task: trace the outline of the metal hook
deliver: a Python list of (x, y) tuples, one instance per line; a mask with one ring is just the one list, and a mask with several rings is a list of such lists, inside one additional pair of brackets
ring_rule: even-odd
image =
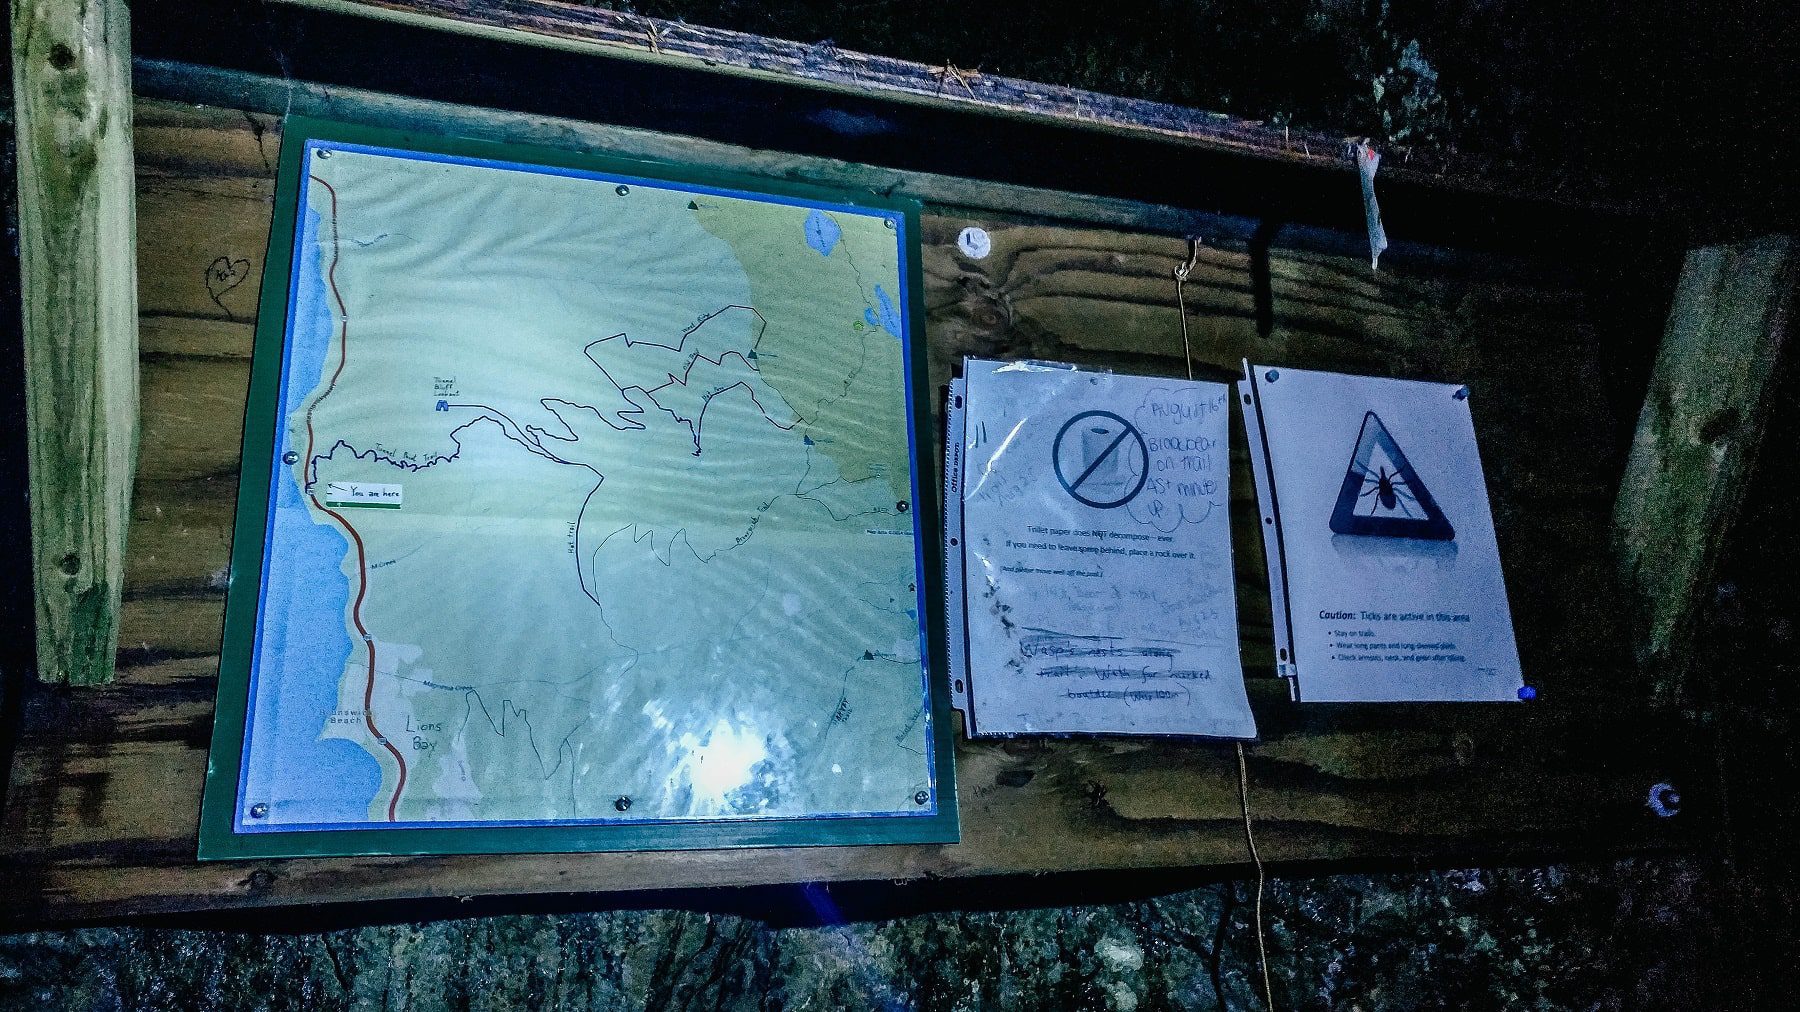
[(1174, 275), (1177, 282), (1185, 282), (1197, 264), (1201, 240), (1198, 236), (1190, 236), (1188, 240), (1189, 246), (1189, 254), (1185, 262), (1175, 268)]
[(1197, 264), (1201, 240), (1199, 236), (1190, 236), (1188, 240), (1189, 244), (1189, 254), (1187, 260), (1175, 268), (1174, 276), (1184, 363), (1188, 379), (1193, 380), (1194, 373), (1184, 294), (1184, 284)]

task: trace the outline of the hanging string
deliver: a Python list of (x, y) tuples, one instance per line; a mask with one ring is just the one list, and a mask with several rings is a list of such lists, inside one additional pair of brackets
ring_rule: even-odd
[[(1254, 905), (1254, 921), (1261, 983), (1265, 1004), (1269, 1012), (1275, 1012), (1266, 946), (1263, 909), (1266, 875), (1255, 840), (1249, 802), (1249, 787), (1244, 744), (1234, 741), (1237, 768), (1240, 804), (1246, 843), (1255, 870), (1256, 886)], [(1198, 262), (1200, 243), (1198, 238), (1190, 237), (1188, 259), (1174, 269), (1183, 355), (1187, 378), (1194, 380), (1194, 370), (1184, 293), (1185, 283)]]
[(1249, 789), (1244, 748), (1242, 742), (1235, 742), (1241, 810), (1246, 841), (1256, 874), (1256, 886), (1254, 906), (1254, 917), (1261, 982), (1266, 1006), (1271, 1012), (1275, 1010), (1266, 948), (1263, 913), (1263, 903), (1265, 887), (1265, 870), (1258, 851), (1253, 832), (1248, 796)]

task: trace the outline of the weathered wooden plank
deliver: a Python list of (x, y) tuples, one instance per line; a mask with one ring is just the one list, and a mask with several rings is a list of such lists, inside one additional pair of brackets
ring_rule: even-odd
[(1793, 236), (1773, 235), (1730, 245), (1690, 250), (1683, 267), (1617, 501), (1613, 524), (1620, 565), (1637, 607), (1636, 655), (1665, 699), (1679, 699), (1692, 661), (1688, 650), (1700, 604), (1709, 593), (1718, 553), (1735, 520), (1761, 440), (1772, 374), (1786, 339), (1800, 261)]
[[(210, 664), (216, 677), (225, 595), (225, 570), (222, 566), (194, 582), (145, 589), (140, 597), (130, 590), (122, 606), (121, 623), (120, 680), (134, 685), (145, 678), (147, 669), (170, 659), (200, 659)], [(215, 562), (220, 556), (208, 555), (205, 563)]]
[(129, 17), (125, 0), (17, 0), (12, 5), (13, 79), (18, 146), (19, 217), (33, 570), (36, 605), (38, 676), (46, 681), (94, 684), (111, 679), (137, 441), (137, 361)]
[[(825, 880), (885, 879), (1244, 863), (1234, 761), (1225, 743), (1034, 741), (959, 747), (964, 837), (960, 845), (684, 853), (306, 860), (200, 865), (192, 860), (198, 805), (171, 805), (173, 796), (196, 796), (204, 773), (209, 681), (203, 664), (168, 663), (189, 678), (159, 678), (156, 701), (90, 710), (75, 726), (82, 736), (20, 755), (22, 817), (8, 826), (22, 838), (7, 847), (15, 888), (0, 901), (0, 924), (206, 908), (432, 896), (627, 890)], [(1515, 716), (1494, 708), (1441, 714), (1400, 708), (1295, 709), (1281, 704), (1279, 687), (1265, 680), (1254, 695), (1265, 737), (1250, 753), (1260, 845), (1267, 860), (1470, 859), (1679, 846), (1690, 838), (1691, 827), (1679, 820), (1655, 820), (1642, 809), (1647, 786), (1693, 763), (1682, 730), (1654, 716), (1564, 708), (1534, 714), (1522, 730)], [(1614, 744), (1608, 731), (1635, 717), (1644, 734)], [(1689, 819), (1704, 795), (1688, 790)]]
[[(1089, 740), (959, 744), (964, 842), (955, 846), (693, 853), (268, 861), (201, 866), (192, 860), (215, 678), (251, 325), (255, 270), (241, 299), (212, 300), (203, 266), (225, 253), (260, 260), (278, 123), (237, 111), (141, 102), (138, 114), (145, 271), (142, 308), (146, 438), (123, 607), (119, 683), (102, 694), (35, 693), (27, 702), (12, 803), (0, 826), (0, 866), (14, 886), (0, 895), (0, 922), (18, 923), (204, 908), (449, 895), (578, 891), (1243, 863), (1231, 747), (1222, 744)], [(1394, 859), (1451, 860), (1683, 846), (1708, 803), (1688, 729), (1617, 694), (1627, 662), (1606, 538), (1611, 496), (1606, 476), (1621, 467), (1633, 405), (1575, 396), (1542, 379), (1546, 356), (1579, 377), (1604, 354), (1652, 353), (1654, 333), (1637, 342), (1570, 285), (1526, 280), (1510, 266), (1369, 273), (1361, 257), (1274, 247), (1261, 259), (1242, 241), (1209, 242), (1186, 289), (1198, 369), (1227, 377), (1240, 357), (1464, 380), (1472, 384), (1527, 669), (1547, 697), (1541, 707), (1291, 707), (1274, 678), (1251, 679), (1263, 739), (1248, 748), (1259, 841), (1268, 860)], [(931, 378), (941, 383), (960, 354), (1032, 355), (1173, 376), (1183, 373), (1171, 270), (1187, 253), (1180, 236), (1072, 223), (1071, 204), (1053, 208), (1054, 221), (1020, 215), (1021, 195), (960, 184), (1013, 211), (929, 208), (923, 242)], [(1240, 432), (1232, 512), (1246, 659), (1259, 674), (1271, 667), (1266, 579)], [(1688, 810), (1676, 820), (1649, 818), (1642, 800), (1654, 781), (1680, 782)], [(956, 251), (955, 235), (968, 224), (991, 230), (993, 254), (976, 262)], [(1254, 275), (1266, 259), (1270, 305), (1259, 315)], [(488, 129), (542, 130), (542, 122), (492, 120)], [(790, 164), (771, 156), (749, 167), (781, 175)], [(1593, 447), (1615, 431), (1616, 453)]]
[[(937, 173), (881, 167), (594, 122), (514, 113), (169, 61), (141, 59), (134, 64), (139, 95), (195, 105), (190, 111), (159, 112), (157, 132), (179, 142), (159, 152), (154, 170), (180, 173), (182, 165), (217, 164), (220, 172), (235, 173), (274, 157), (279, 116), (285, 114), (354, 120), (374, 126), (686, 164), (737, 173), (876, 192), (922, 200), (944, 212), (966, 211), (1203, 238), (1214, 241), (1366, 257), (1366, 237), (1169, 205)], [(1382, 259), (1384, 274), (1416, 267), (1433, 273), (1505, 270), (1553, 280), (1559, 287), (1588, 270), (1576, 256), (1552, 261), (1507, 260), (1418, 244), (1397, 235)], [(208, 106), (229, 106), (240, 118), (210, 137), (203, 128), (188, 129), (193, 117), (217, 113)]]
[[(1236, 234), (1247, 237), (1253, 224), (1171, 206), (919, 172), (857, 165), (827, 158), (795, 155), (600, 123), (537, 116), (527, 117), (474, 107), (409, 99), (371, 91), (274, 78), (167, 61), (139, 60), (136, 65), (139, 94), (197, 105), (184, 110), (171, 104), (158, 111), (154, 136), (166, 136), (171, 143), (159, 147), (152, 170), (179, 175), (187, 168), (215, 166), (218, 172), (272, 178), (280, 113), (346, 119), (389, 128), (669, 161), (778, 179), (855, 188), (931, 201), (938, 207), (961, 207), (1062, 218), (1093, 224), (1210, 235)], [(239, 112), (241, 121), (207, 130), (197, 120), (216, 116), (220, 104)], [(272, 163), (265, 173), (254, 165), (263, 160)]]
[[(515, 43), (675, 65), (724, 75), (758, 77), (815, 89), (967, 110), (1131, 137), (1147, 137), (1214, 150), (1343, 172), (1348, 178), (1356, 171), (1346, 152), (1358, 138), (1268, 124), (1203, 110), (913, 61), (837, 48), (832, 42), (803, 43), (674, 21), (561, 0), (516, 0), (501, 4), (462, 0), (280, 0), (285, 3)], [(1383, 172), (1384, 179), (1405, 180), (1472, 192), (1544, 192), (1557, 201), (1586, 200), (1599, 207), (1592, 193), (1580, 196), (1520, 169), (1438, 151), (1399, 148)]]

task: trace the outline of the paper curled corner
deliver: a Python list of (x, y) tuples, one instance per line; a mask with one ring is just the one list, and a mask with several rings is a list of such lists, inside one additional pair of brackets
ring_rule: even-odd
[(1371, 255), (1371, 269), (1378, 269), (1379, 258), (1389, 245), (1383, 226), (1374, 186), (1375, 177), (1379, 167), (1381, 156), (1366, 140), (1355, 144), (1352, 149), (1352, 156), (1355, 161), (1360, 181)]

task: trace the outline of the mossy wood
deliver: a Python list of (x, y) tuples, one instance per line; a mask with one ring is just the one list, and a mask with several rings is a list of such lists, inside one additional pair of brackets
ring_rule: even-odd
[(129, 17), (125, 0), (15, 0), (11, 9), (19, 194), (19, 241), (26, 382), (27, 433), (38, 676), (45, 681), (92, 685), (112, 678), (138, 420), (138, 368)]
[[(199, 80), (240, 107), (141, 100), (137, 107), (144, 433), (115, 687), (90, 694), (38, 692), (28, 699), (10, 801), (0, 830), (1, 924), (208, 908), (444, 896), (1244, 864), (1233, 750), (1228, 743), (1099, 739), (959, 743), (957, 761), (964, 842), (954, 845), (531, 856), (194, 861), (196, 825), (211, 725), (239, 445), (260, 269), (271, 217), (281, 110), (485, 137), (717, 164), (778, 178), (844, 180), (923, 196), (927, 331), (934, 388), (962, 355), (1047, 358), (1170, 376), (1184, 373), (1172, 274), (1201, 215), (1074, 195), (872, 169), (630, 130), (449, 107), (167, 67), (147, 76), (178, 92)], [(1264, 858), (1276, 862), (1422, 860), (1436, 862), (1678, 848), (1694, 842), (1711, 806), (1695, 734), (1638, 692), (1608, 541), (1610, 513), (1641, 389), (1608, 380), (1619, 361), (1650, 361), (1657, 318), (1624, 305), (1669, 281), (1652, 276), (1629, 294), (1561, 270), (1465, 255), (1372, 274), (1365, 255), (1249, 245), (1235, 239), (1205, 244), (1185, 289), (1197, 372), (1228, 379), (1241, 359), (1463, 381), (1470, 384), (1526, 669), (1542, 696), (1534, 705), (1293, 707), (1272, 670), (1267, 590), (1241, 428), (1233, 436), (1233, 521), (1243, 642), (1262, 739), (1248, 746), (1250, 801)], [(1656, 782), (1680, 786), (1683, 814), (1659, 820), (1644, 803)], [(973, 261), (956, 251), (957, 232), (972, 224), (991, 232), (993, 254)]]
[(1709, 594), (1718, 554), (1737, 514), (1759, 449), (1774, 371), (1787, 337), (1800, 259), (1793, 236), (1773, 235), (1727, 245), (1689, 250), (1679, 281), (1616, 506), (1615, 529), (1622, 575), (1634, 598), (1638, 657), (1663, 699), (1681, 701), (1693, 660), (1691, 649), (1698, 612)]

